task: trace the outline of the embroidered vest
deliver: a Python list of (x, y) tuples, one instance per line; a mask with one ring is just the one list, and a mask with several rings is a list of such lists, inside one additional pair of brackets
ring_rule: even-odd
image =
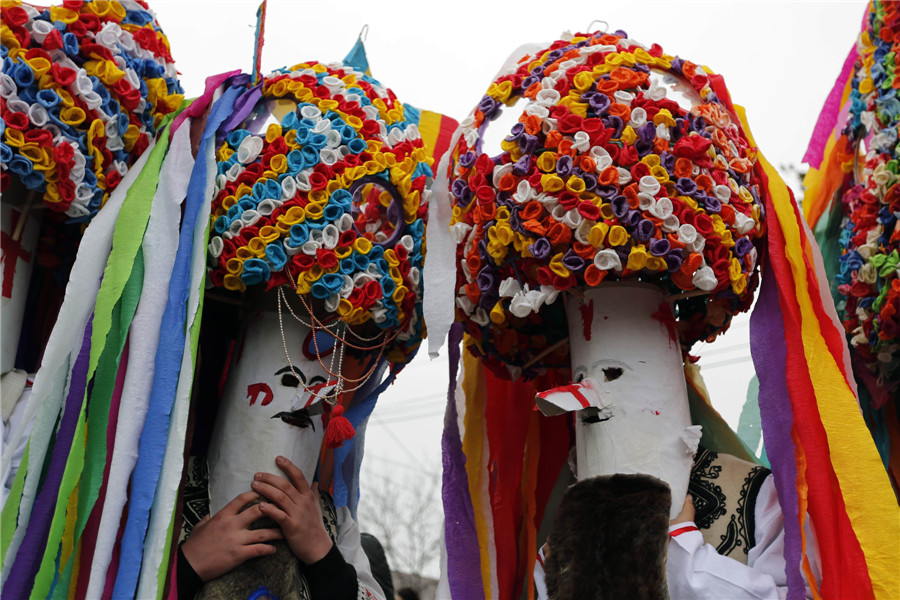
[[(197, 596), (197, 600), (230, 600), (247, 598), (263, 585), (277, 600), (310, 600), (310, 593), (299, 561), (293, 554), (284, 539), (272, 542), (276, 549), (274, 554), (250, 560), (222, 576), (204, 585)], [(187, 480), (184, 490), (182, 540), (188, 537), (194, 525), (209, 512), (208, 479), (205, 457), (190, 457)], [(329, 494), (320, 491), (320, 505), (326, 530), (334, 543), (338, 532), (337, 515), (333, 500)], [(261, 526), (271, 527), (272, 523)]]
[(755, 504), (760, 487), (770, 472), (768, 468), (725, 454), (719, 454), (701, 446), (698, 450), (692, 468), (688, 491), (693, 497), (696, 512), (695, 523), (702, 534), (705, 542), (715, 547), (718, 553), (746, 564), (748, 552), (755, 544)]

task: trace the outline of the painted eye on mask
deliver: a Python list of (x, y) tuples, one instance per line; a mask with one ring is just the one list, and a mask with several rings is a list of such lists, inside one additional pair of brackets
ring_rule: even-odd
[(280, 384), (285, 387), (289, 387), (296, 388), (303, 384), (305, 385), (306, 379), (302, 372), (296, 367), (292, 369), (290, 364), (275, 372), (276, 376), (281, 376), (280, 380)]

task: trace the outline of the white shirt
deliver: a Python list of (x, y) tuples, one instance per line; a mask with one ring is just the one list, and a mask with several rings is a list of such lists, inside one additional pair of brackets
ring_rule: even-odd
[[(671, 600), (692, 599), (719, 600), (723, 598), (758, 600), (783, 600), (787, 595), (784, 553), (784, 520), (771, 473), (764, 481), (757, 496), (755, 508), (755, 546), (748, 551), (747, 565), (718, 554), (713, 546), (704, 542), (700, 531), (687, 531), (670, 539), (668, 547), (667, 576)], [(817, 545), (807, 520), (807, 554), (815, 577), (820, 580), (820, 569)], [(680, 523), (670, 526), (671, 532), (694, 523)], [(807, 598), (813, 597), (807, 588)]]

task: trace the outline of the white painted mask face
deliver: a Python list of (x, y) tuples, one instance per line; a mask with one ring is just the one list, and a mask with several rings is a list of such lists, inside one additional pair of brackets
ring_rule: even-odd
[[(2, 259), (0, 263), (0, 282), (2, 302), (0, 309), (0, 336), (2, 336), (2, 356), (0, 356), (1, 372), (6, 373), (14, 368), (30, 279), (35, 256), (39, 229), (39, 219), (35, 217), (35, 212), (30, 213), (22, 223), (23, 212), (3, 202), (2, 207)], [(14, 238), (18, 229), (18, 239)]]
[[(310, 484), (315, 473), (324, 436), (322, 396), (332, 391), (337, 382), (315, 358), (316, 351), (310, 330), (289, 317), (284, 320), (284, 338), (293, 368), (286, 357), (277, 313), (260, 311), (248, 319), (244, 339), (229, 372), (212, 437), (208, 457), (210, 473), (210, 512), (214, 514), (237, 495), (248, 490), (256, 472), (266, 472), (285, 476), (275, 464), (277, 455), (285, 456), (300, 468)], [(335, 340), (326, 334), (320, 334), (316, 342), (324, 363), (328, 365)]]
[(570, 335), (570, 352), (574, 384), (541, 393), (537, 399), (538, 407), (548, 416), (576, 410), (577, 479), (615, 473), (647, 473), (668, 482), (672, 490), (674, 516), (679, 512), (686, 494), (691, 463), (699, 438), (699, 428), (691, 425), (681, 354), (673, 315), (660, 290), (652, 285), (618, 283), (587, 290), (583, 300), (570, 298), (566, 306)]

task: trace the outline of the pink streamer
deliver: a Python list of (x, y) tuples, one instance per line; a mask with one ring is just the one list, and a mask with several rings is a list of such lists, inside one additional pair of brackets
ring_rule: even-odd
[(808, 147), (803, 157), (802, 161), (814, 168), (818, 169), (821, 165), (824, 155), (824, 150), (830, 136), (836, 125), (840, 111), (843, 92), (852, 73), (854, 65), (858, 57), (855, 43), (845, 60), (841, 71), (834, 85), (825, 102), (815, 127)]

